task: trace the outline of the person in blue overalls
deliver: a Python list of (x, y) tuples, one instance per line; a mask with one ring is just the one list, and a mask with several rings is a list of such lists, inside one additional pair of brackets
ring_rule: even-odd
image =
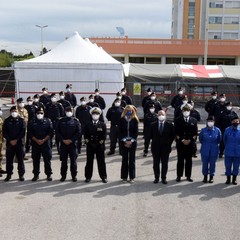
[(215, 172), (216, 161), (218, 157), (219, 151), (219, 146), (222, 136), (220, 129), (215, 126), (214, 125), (214, 117), (210, 115), (207, 119), (207, 126), (201, 130), (200, 134), (199, 135), (199, 140), (201, 144), (201, 148), (200, 150), (202, 162), (202, 174), (204, 175), (203, 182), (203, 183), (207, 183), (208, 179), (208, 174), (210, 175), (209, 182), (209, 183), (213, 183), (213, 179)]
[(225, 174), (227, 178), (226, 184), (230, 184), (231, 180), (231, 175), (233, 176), (232, 178), (232, 182), (235, 186), (237, 183), (237, 176), (239, 171), (240, 155), (240, 128), (238, 127), (239, 123), (239, 118), (237, 117), (233, 117), (231, 123), (233, 125), (227, 128), (226, 129), (224, 133), (223, 139), (225, 146), (225, 154), (224, 152), (225, 160), (225, 170), (226, 170)]

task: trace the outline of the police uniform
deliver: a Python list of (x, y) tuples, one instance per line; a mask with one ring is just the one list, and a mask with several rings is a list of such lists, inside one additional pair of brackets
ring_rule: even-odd
[(152, 92), (151, 88), (148, 88), (146, 92), (147, 92), (148, 95), (143, 97), (142, 102), (142, 107), (144, 110), (145, 104), (148, 103), (146, 102), (150, 100), (150, 95)]
[(95, 92), (94, 101), (99, 104), (100, 109), (103, 110), (106, 108), (106, 104), (104, 98), (102, 96), (95, 94), (100, 92), (99, 91), (98, 89), (95, 89)]
[[(175, 95), (171, 101), (171, 104), (170, 104), (174, 109), (174, 119), (178, 117), (179, 115), (179, 109), (183, 103), (183, 101), (184, 95), (180, 94), (176, 94), (178, 95)], [(182, 88), (178, 88), (178, 92), (180, 91), (184, 91), (183, 90)]]
[(1, 118), (2, 114), (2, 111), (0, 107), (0, 110), (1, 114), (0, 119), (0, 178), (4, 172), (5, 173), (7, 172), (3, 170), (2, 167), (2, 163), (3, 157), (2, 153), (3, 145), (3, 136), (2, 132), (3, 122), (2, 116)]
[(39, 101), (40, 102), (44, 105), (45, 108), (46, 106), (50, 101), (51, 103), (51, 96), (47, 93), (48, 89), (44, 87), (43, 89), (42, 87), (43, 94), (40, 96)]
[[(211, 93), (212, 97), (213, 98), (209, 100), (205, 105), (205, 110), (208, 114), (208, 116), (213, 116), (214, 114), (214, 110), (216, 105), (218, 101), (216, 97), (217, 97), (217, 91), (216, 93), (215, 91)], [(214, 97), (215, 95), (215, 99)]]
[(75, 94), (70, 92), (72, 88), (72, 84), (67, 84), (66, 87), (67, 92), (65, 94), (65, 100), (66, 100), (70, 103), (73, 108), (77, 105), (77, 100)]
[(47, 176), (47, 180), (51, 181), (52, 180), (51, 176), (52, 172), (51, 166), (52, 152), (50, 140), (52, 138), (53, 134), (53, 128), (52, 123), (50, 119), (44, 117), (44, 112), (43, 108), (39, 108), (36, 113), (37, 117), (32, 120), (29, 125), (29, 135), (32, 141), (32, 150), (33, 168), (33, 172), (34, 176), (32, 180), (32, 181), (36, 181), (38, 178), (40, 171), (40, 160), (41, 156), (43, 157), (44, 165), (44, 171)]
[(127, 105), (132, 105), (132, 100), (130, 96), (126, 95), (126, 88), (122, 88), (121, 91), (122, 96), (122, 100), (126, 102)]
[[(23, 140), (25, 136), (26, 128), (26, 124), (23, 118), (22, 119), (19, 115), (14, 117), (10, 116), (4, 120), (2, 131), (3, 131), (3, 136), (6, 140), (6, 166), (7, 176), (4, 181), (9, 181), (11, 178), (12, 173), (13, 175), (13, 163), (15, 154), (18, 160), (18, 169), (19, 179), (20, 181), (24, 181), (24, 177), (25, 169), (23, 158), (24, 154), (24, 149)], [(14, 106), (10, 109), (11, 115), (13, 111), (17, 113), (17, 108), (18, 107)]]
[(88, 101), (87, 106), (92, 107), (90, 108), (96, 107), (100, 108), (99, 104), (95, 102), (94, 101), (94, 95), (90, 94), (92, 95), (89, 95), (89, 103)]
[(60, 172), (62, 177), (60, 181), (65, 181), (67, 173), (68, 165), (67, 163), (68, 159), (68, 155), (70, 159), (70, 168), (72, 179), (73, 182), (77, 181), (76, 174), (77, 176), (77, 142), (81, 133), (81, 125), (78, 120), (78, 119), (72, 116), (68, 116), (68, 112), (72, 113), (72, 108), (70, 107), (65, 108), (66, 116), (60, 119), (57, 124), (56, 133), (58, 138), (60, 142), (60, 152), (61, 168)]
[(71, 106), (70, 102), (65, 99), (65, 95), (63, 91), (62, 91), (59, 93), (59, 98), (61, 99), (57, 101), (61, 104), (62, 104), (64, 111), (66, 107), (70, 107)]
[[(100, 121), (93, 118), (93, 120), (89, 123), (86, 126), (84, 135), (86, 143), (87, 159), (86, 165), (85, 168), (85, 178), (86, 178), (85, 182), (90, 182), (91, 178), (92, 178), (93, 168), (94, 155), (96, 154), (99, 175), (102, 180), (103, 184), (107, 182), (107, 176), (105, 160), (105, 151), (106, 129), (106, 125), (105, 123)], [(92, 116), (101, 114), (101, 109), (99, 108), (93, 108), (90, 112)]]

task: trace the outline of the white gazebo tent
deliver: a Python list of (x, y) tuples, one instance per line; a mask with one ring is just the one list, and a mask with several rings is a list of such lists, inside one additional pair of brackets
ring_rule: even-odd
[(97, 87), (100, 91), (101, 95), (105, 98), (108, 108), (115, 98), (115, 94), (124, 86), (124, 76), (122, 64), (113, 58), (102, 49), (95, 44), (93, 44), (87, 39), (84, 40), (76, 31), (72, 36), (68, 38), (50, 51), (38, 57), (28, 60), (17, 62), (14, 63), (14, 68), (16, 83), (16, 97), (23, 97), (24, 99), (37, 93), (41, 93), (42, 87), (47, 87), (49, 91), (57, 93), (65, 90), (66, 83), (71, 83), (73, 87), (72, 91), (76, 94), (78, 101), (83, 96), (88, 97), (89, 94), (93, 93)]

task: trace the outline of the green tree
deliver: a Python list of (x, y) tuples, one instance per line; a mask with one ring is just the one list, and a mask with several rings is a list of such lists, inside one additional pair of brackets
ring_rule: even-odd
[(13, 61), (13, 56), (8, 54), (5, 50), (1, 50), (0, 53), (0, 67), (10, 67), (12, 65)]

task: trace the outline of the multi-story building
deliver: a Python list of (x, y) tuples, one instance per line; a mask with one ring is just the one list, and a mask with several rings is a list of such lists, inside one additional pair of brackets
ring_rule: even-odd
[(224, 40), (235, 39), (240, 39), (240, 0), (232, 0), (234, 1), (226, 0), (172, 0), (172, 32), (171, 37), (175, 39), (205, 39), (205, 34), (208, 33), (208, 39), (220, 39)]

